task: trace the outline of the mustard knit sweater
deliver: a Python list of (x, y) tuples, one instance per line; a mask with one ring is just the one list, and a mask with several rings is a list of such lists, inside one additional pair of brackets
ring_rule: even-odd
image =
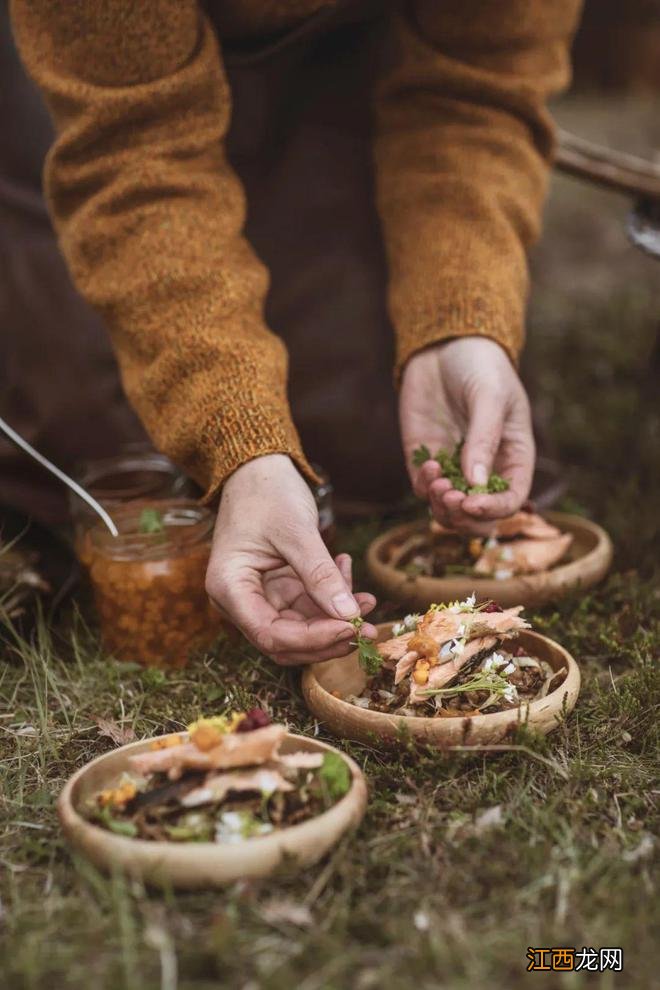
[[(222, 151), (232, 106), (218, 41), (197, 0), (12, 0), (13, 27), (24, 62), (45, 96), (59, 133), (46, 165), (46, 192), (62, 248), (79, 291), (104, 315), (116, 347), (127, 394), (158, 446), (188, 470), (212, 498), (230, 473), (249, 458), (285, 451), (310, 475), (286, 399), (287, 357), (283, 343), (265, 326), (263, 312), (269, 276), (243, 236), (245, 196)], [(552, 130), (544, 102), (568, 80), (568, 50), (580, 0), (411, 0), (399, 3), (392, 24), (400, 60), (374, 88), (374, 152), (378, 201), (389, 265), (389, 308), (397, 336), (397, 369), (419, 348), (461, 334), (483, 334), (499, 342), (515, 360), (523, 341), (527, 280), (526, 249), (537, 235), (552, 147)], [(220, 40), (258, 38), (295, 25), (327, 4), (326, 0), (217, 0)]]

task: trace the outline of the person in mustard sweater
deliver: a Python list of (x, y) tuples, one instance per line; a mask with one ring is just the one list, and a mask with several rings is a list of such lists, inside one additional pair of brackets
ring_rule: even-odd
[[(353, 593), (348, 559), (332, 560), (318, 534), (315, 504), (307, 483), (316, 476), (303, 450), (325, 465), (344, 494), (385, 501), (401, 493), (405, 475), (439, 520), (470, 529), (516, 510), (528, 495), (535, 458), (528, 403), (515, 366), (524, 338), (528, 248), (537, 235), (554, 143), (546, 99), (567, 84), (569, 47), (579, 0), (269, 0), (11, 0), (13, 30), (22, 60), (45, 98), (57, 132), (45, 169), (46, 199), (77, 291), (101, 314), (113, 340), (126, 393), (155, 444), (192, 475), (219, 510), (207, 582), (208, 594), (254, 644), (281, 663), (306, 663), (347, 652), (354, 630), (347, 620), (374, 607), (371, 595)], [(509, 491), (494, 495), (465, 495), (453, 489), (433, 461), (415, 469), (410, 456), (416, 446), (448, 447), (465, 435), (462, 466), (471, 484), (483, 484), (493, 467), (508, 479)]]

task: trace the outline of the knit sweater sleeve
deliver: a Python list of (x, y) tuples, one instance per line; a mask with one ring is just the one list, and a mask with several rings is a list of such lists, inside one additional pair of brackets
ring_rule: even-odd
[(245, 208), (243, 191), (222, 150), (230, 114), (230, 95), (214, 33), (193, 0), (11, 0), (14, 30), (23, 60), (45, 96), (59, 135), (47, 159), (45, 178), (47, 196), (64, 254), (80, 293), (103, 314), (117, 352), (126, 392), (155, 442), (203, 486), (210, 499), (233, 470), (249, 458), (273, 452), (286, 452), (312, 477), (291, 419), (286, 396), (287, 356), (283, 343), (264, 326), (263, 304), (268, 284), (266, 271), (242, 235)]
[(499, 342), (515, 361), (523, 342), (528, 277), (526, 251), (538, 233), (548, 171), (553, 151), (553, 131), (545, 105), (546, 98), (566, 84), (569, 76), (568, 51), (580, 0), (441, 0), (413, 0), (400, 6), (388, 48), (386, 64), (376, 90), (376, 174), (379, 208), (384, 228), (390, 271), (389, 306), (397, 334), (397, 372), (413, 353), (435, 342), (462, 335), (485, 335)]

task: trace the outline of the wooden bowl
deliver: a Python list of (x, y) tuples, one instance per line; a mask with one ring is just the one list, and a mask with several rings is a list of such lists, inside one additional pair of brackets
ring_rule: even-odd
[(537, 606), (559, 598), (575, 588), (588, 588), (599, 582), (608, 571), (612, 558), (612, 543), (607, 533), (598, 525), (579, 516), (556, 512), (544, 512), (543, 517), (562, 531), (573, 534), (573, 541), (568, 551), (568, 560), (546, 571), (499, 580), (488, 577), (453, 575), (446, 577), (410, 576), (387, 562), (393, 544), (399, 544), (416, 532), (423, 532), (428, 524), (424, 520), (397, 526), (387, 531), (370, 544), (366, 557), (368, 571), (374, 581), (388, 598), (401, 603), (409, 610), (426, 610), (431, 604), (463, 599), (475, 592), (479, 601), (495, 600), (504, 607), (518, 605)]
[[(521, 722), (543, 735), (557, 727), (562, 716), (573, 709), (580, 689), (580, 674), (576, 662), (564, 648), (552, 640), (532, 631), (522, 631), (516, 641), (530, 651), (530, 655), (546, 660), (556, 672), (565, 666), (567, 673), (561, 685), (545, 697), (508, 711), (467, 717), (436, 718), (394, 715), (363, 709), (343, 700), (348, 694), (360, 695), (368, 678), (359, 666), (357, 650), (345, 657), (308, 666), (303, 675), (303, 693), (308, 706), (324, 728), (340, 738), (357, 740), (363, 743), (393, 745), (406, 736), (440, 748), (455, 746), (492, 745), (507, 739)], [(378, 625), (378, 642), (391, 637), (392, 623)]]
[[(117, 835), (87, 821), (77, 810), (86, 799), (112, 783), (129, 767), (128, 757), (148, 749), (154, 740), (148, 739), (127, 745), (95, 759), (74, 774), (67, 782), (58, 800), (57, 809), (63, 829), (70, 843), (98, 867), (106, 871), (119, 870), (154, 885), (189, 889), (219, 887), (240, 879), (266, 877), (281, 866), (298, 869), (316, 863), (347, 831), (359, 825), (366, 807), (367, 793), (365, 778), (356, 763), (343, 753), (339, 753), (351, 769), (352, 785), (348, 793), (327, 811), (303, 823), (262, 836), (247, 839), (240, 844), (154, 842)], [(282, 752), (340, 752), (332, 747), (314, 739), (288, 734), (282, 746)]]

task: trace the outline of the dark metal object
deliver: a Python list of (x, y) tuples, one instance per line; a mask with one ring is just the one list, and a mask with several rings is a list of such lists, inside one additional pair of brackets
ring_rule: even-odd
[(555, 163), (558, 170), (614, 191), (634, 196), (635, 204), (627, 220), (626, 231), (634, 245), (654, 257), (660, 258), (660, 167), (650, 161), (625, 153), (609, 149), (560, 130), (558, 134), (558, 145)]

